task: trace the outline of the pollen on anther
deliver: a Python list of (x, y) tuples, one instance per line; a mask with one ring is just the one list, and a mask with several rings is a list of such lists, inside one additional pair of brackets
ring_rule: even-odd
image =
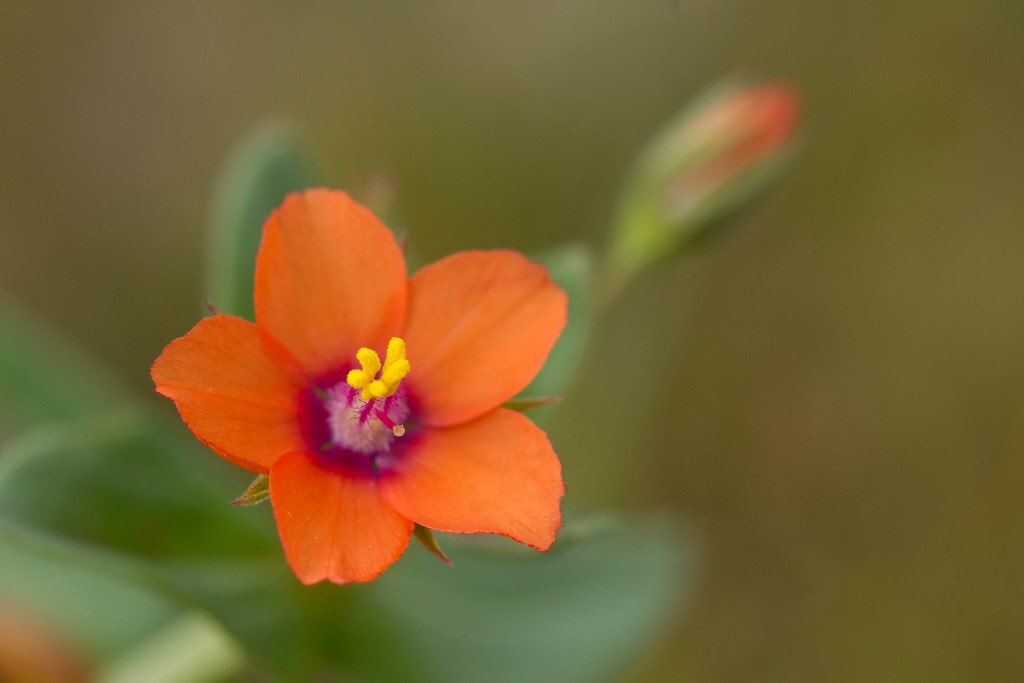
[(361, 392), (360, 397), (365, 401), (394, 395), (403, 379), (408, 375), (411, 367), (406, 355), (406, 344), (401, 338), (393, 337), (388, 343), (385, 360), (383, 365), (377, 353), (369, 348), (363, 347), (357, 351), (356, 358), (361, 367), (350, 371), (345, 378), (349, 386)]

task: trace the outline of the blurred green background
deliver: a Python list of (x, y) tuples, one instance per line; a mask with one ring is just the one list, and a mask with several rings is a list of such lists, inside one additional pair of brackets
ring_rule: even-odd
[(1024, 288), (1022, 215), (1024, 4), (1008, 2), (722, 2), (690, 1), (512, 3), (14, 2), (0, 8), (0, 289), (10, 292), (120, 373), (142, 396), (150, 392), (148, 366), (165, 343), (196, 321), (210, 202), (218, 169), (239, 136), (270, 116), (293, 124), (333, 184), (359, 189), (372, 174), (385, 173), (396, 189), (396, 212), (425, 261), (462, 248), (504, 246), (533, 251), (575, 239), (602, 242), (626, 168), (652, 133), (707, 84), (734, 74), (790, 78), (807, 98), (804, 137), (795, 165), (773, 193), (716, 239), (636, 283), (611, 307), (550, 432), (566, 468), (570, 506), (668, 511), (684, 516), (702, 539), (701, 584), (689, 611), (630, 675), (633, 681), (1015, 681), (1024, 677), (1024, 592), (1018, 587), (1024, 570)]

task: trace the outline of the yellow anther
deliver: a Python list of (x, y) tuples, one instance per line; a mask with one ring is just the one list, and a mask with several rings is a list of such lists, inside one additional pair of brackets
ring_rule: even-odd
[(380, 380), (374, 380), (368, 384), (364, 390), (370, 394), (373, 398), (379, 398), (385, 396), (387, 389), (386, 385)]
[(364, 373), (371, 378), (374, 377), (381, 368), (381, 362), (377, 353), (371, 349), (364, 347), (359, 349), (356, 355), (357, 360), (360, 364)]
[(386, 366), (381, 375), (380, 382), (393, 389), (389, 391), (389, 395), (393, 393), (401, 381), (408, 373), (411, 367), (408, 360), (402, 359)]
[(396, 361), (406, 359), (406, 345), (403, 339), (396, 337), (392, 337), (389, 341), (386, 352), (385, 369)]
[(372, 377), (367, 375), (364, 371), (357, 369), (352, 369), (347, 375), (346, 380), (349, 385), (350, 386), (355, 389), (361, 389), (372, 380)]
[(361, 364), (361, 369), (353, 369), (347, 374), (346, 382), (354, 389), (362, 390), (360, 395), (363, 401), (394, 395), (402, 381), (412, 368), (406, 357), (406, 344), (401, 338), (393, 337), (388, 343), (385, 362), (382, 367), (380, 359), (376, 352), (366, 347), (360, 348), (356, 355), (357, 361)]
[(404, 378), (409, 373), (411, 366), (406, 356), (406, 345), (403, 339), (394, 336), (388, 343), (385, 362), (381, 374), (380, 380), (386, 387), (386, 396), (393, 395)]

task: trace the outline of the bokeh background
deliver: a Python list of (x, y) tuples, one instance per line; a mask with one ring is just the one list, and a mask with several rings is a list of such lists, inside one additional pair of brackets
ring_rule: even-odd
[(504, 246), (533, 251), (572, 240), (602, 244), (625, 171), (648, 137), (701, 89), (725, 76), (782, 77), (798, 84), (806, 97), (804, 134), (795, 164), (770, 195), (689, 256), (642, 278), (612, 305), (550, 432), (565, 464), (570, 505), (583, 510), (622, 509), (678, 513), (701, 540), (700, 583), (685, 615), (632, 669), (630, 681), (1016, 681), (1024, 677), (1024, 502), (1024, 254), (1023, 4), (1011, 2), (645, 1), (301, 3), (106, 1), (79, 3), (8, 0), (0, 12), (0, 285), (110, 366), (143, 397), (150, 391), (148, 366), (165, 343), (196, 320), (211, 198), (219, 168), (237, 139), (268, 116), (293, 124), (332, 183), (359, 189), (375, 174), (385, 174), (395, 187), (395, 210), (425, 261), (462, 248)]

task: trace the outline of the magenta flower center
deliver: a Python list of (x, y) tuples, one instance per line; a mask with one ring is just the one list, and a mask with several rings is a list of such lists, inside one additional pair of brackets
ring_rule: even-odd
[(343, 382), (328, 390), (325, 402), (327, 425), (332, 446), (363, 454), (385, 454), (390, 451), (393, 441), (404, 434), (404, 423), (410, 414), (405, 394), (401, 389), (389, 396), (364, 400), (358, 390)]
[(300, 422), (309, 449), (325, 466), (341, 468), (359, 476), (376, 478), (392, 471), (401, 454), (417, 438), (415, 425), (410, 425), (411, 433), (407, 435), (406, 421), (410, 418), (415, 401), (408, 395), (402, 381), (410, 371), (411, 366), (405, 355), (405, 342), (400, 338), (394, 337), (388, 342), (386, 360), (382, 363), (377, 353), (369, 348), (360, 348), (356, 355), (357, 367), (342, 367), (316, 378), (300, 398)]
[(418, 440), (421, 431), (413, 421), (415, 417), (415, 399), (402, 387), (389, 396), (362, 398), (361, 391), (352, 387), (343, 379), (347, 369), (326, 374), (313, 382), (301, 393), (299, 420), (308, 451), (325, 467), (343, 469), (351, 476), (377, 478), (391, 474), (405, 452)]

